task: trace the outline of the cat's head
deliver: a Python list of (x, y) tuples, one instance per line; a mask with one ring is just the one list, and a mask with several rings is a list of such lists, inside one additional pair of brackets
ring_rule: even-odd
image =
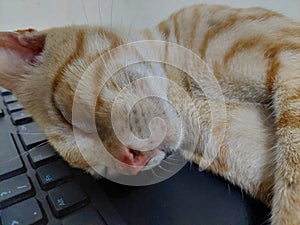
[[(17, 97), (48, 137), (49, 141), (65, 160), (75, 167), (81, 168), (92, 173), (105, 168), (119, 173), (130, 174), (136, 174), (139, 170), (153, 167), (161, 161), (167, 153), (176, 150), (180, 144), (182, 139), (181, 123), (177, 112), (168, 105), (168, 85), (167, 81), (156, 79), (165, 77), (163, 65), (155, 63), (139, 63), (125, 66), (126, 62), (143, 57), (139, 50), (133, 49), (125, 54), (127, 59), (121, 53), (109, 51), (125, 43), (125, 38), (102, 28), (87, 26), (70, 26), (72, 27), (55, 28), (39, 32), (32, 30), (13, 32), (0, 32), (0, 85), (12, 91)], [(112, 64), (120, 66), (120, 70), (112, 71)], [(103, 54), (107, 55), (99, 60)], [(152, 79), (138, 79), (143, 77)], [(109, 75), (107, 71), (114, 72)]]

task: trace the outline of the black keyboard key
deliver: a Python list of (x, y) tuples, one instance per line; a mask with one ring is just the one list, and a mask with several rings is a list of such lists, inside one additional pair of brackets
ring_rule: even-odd
[(2, 96), (11, 95), (12, 94), (9, 90), (2, 88), (0, 88), (1, 97)]
[(6, 133), (1, 133), (0, 137), (0, 141), (1, 145), (0, 146), (0, 181), (10, 177), (21, 173), (25, 171), (23, 164), (16, 147), (12, 138), (10, 134)]
[(6, 104), (12, 103), (17, 101), (16, 97), (13, 95), (7, 95), (3, 97), (3, 101), (5, 105)]
[(20, 201), (33, 196), (34, 194), (34, 190), (32, 186), (28, 177), (24, 174), (0, 182), (0, 208), (8, 207), (9, 206)]
[(28, 156), (33, 167), (34, 168), (40, 167), (41, 166), (49, 162), (58, 156), (57, 152), (47, 143), (46, 144), (34, 147), (29, 152), (29, 156)]
[(36, 199), (32, 198), (30, 199), (29, 199), (14, 205), (7, 208), (2, 211), (2, 224), (5, 225), (38, 225), (36, 224), (42, 225), (46, 224), (45, 218), (44, 217), (40, 206)]
[(0, 109), (0, 118), (5, 116), (4, 110), (2, 109)]
[(22, 143), (26, 151), (27, 150), (28, 150), (35, 146), (36, 146), (41, 143), (46, 141), (47, 139), (45, 135), (40, 130), (38, 126), (35, 122), (34, 122), (19, 126), (18, 127), (18, 132)]
[(18, 112), (11, 113), (11, 119), (14, 125), (21, 125), (23, 124), (32, 122), (32, 120), (31, 116), (26, 113), (26, 111), (22, 110), (20, 111), (16, 111)]
[(64, 161), (60, 160), (55, 162), (43, 166), (38, 168), (36, 171), (37, 173), (37, 177), (41, 185), (44, 190), (48, 190), (59, 184), (60, 184), (66, 181), (72, 176), (70, 168)]
[(97, 211), (91, 208), (85, 208), (72, 214), (67, 216), (63, 221), (63, 225), (85, 225), (89, 224), (94, 225), (106, 225), (106, 224), (102, 218), (98, 213)]
[(77, 209), (85, 205), (88, 201), (88, 197), (79, 185), (75, 183), (66, 183), (49, 191), (48, 194), (48, 199), (51, 207), (55, 216), (60, 217), (65, 215), (76, 209)]
[(8, 113), (12, 114), (10, 113), (15, 112), (23, 109), (23, 107), (20, 103), (16, 102), (12, 103), (10, 103), (6, 105), (7, 107), (7, 109)]

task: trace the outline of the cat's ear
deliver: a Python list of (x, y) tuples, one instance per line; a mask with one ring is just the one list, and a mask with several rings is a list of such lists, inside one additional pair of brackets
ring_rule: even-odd
[(45, 34), (42, 35), (32, 29), (26, 30), (21, 30), (14, 32), (0, 32), (0, 86), (3, 86), (8, 89), (13, 90), (16, 85), (18, 84), (24, 73), (29, 72), (25, 70), (30, 66), (34, 64), (37, 56), (40, 55), (43, 50), (45, 41)]

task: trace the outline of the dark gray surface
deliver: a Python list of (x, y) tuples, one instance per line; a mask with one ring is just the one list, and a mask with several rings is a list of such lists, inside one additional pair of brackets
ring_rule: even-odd
[(186, 165), (179, 173), (167, 180), (158, 184), (142, 187), (132, 187), (115, 184), (106, 180), (99, 181), (107, 194), (119, 213), (128, 225), (249, 225), (269, 224), (267, 222), (269, 211), (264, 205), (241, 192), (241, 190), (218, 177), (206, 172), (199, 172), (195, 165)]

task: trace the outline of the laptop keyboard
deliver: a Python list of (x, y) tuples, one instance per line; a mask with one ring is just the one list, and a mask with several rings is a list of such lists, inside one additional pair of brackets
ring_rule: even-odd
[(38, 126), (13, 95), (7, 90), (0, 87), (0, 225), (114, 225), (121, 225), (125, 224), (121, 218), (114, 209), (101, 187), (94, 178), (80, 170), (72, 168), (61, 158), (47, 142), (46, 136), (40, 131)]

